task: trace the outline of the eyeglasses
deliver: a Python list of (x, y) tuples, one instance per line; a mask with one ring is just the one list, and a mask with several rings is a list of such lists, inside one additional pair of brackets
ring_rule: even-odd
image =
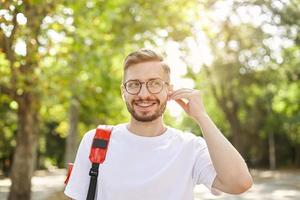
[(142, 84), (145, 84), (148, 91), (152, 94), (157, 94), (161, 92), (163, 88), (164, 84), (168, 85), (170, 84), (158, 78), (154, 79), (151, 79), (146, 82), (142, 82), (138, 80), (130, 80), (125, 83), (124, 82), (124, 86), (126, 90), (129, 94), (135, 95), (139, 93), (142, 87)]

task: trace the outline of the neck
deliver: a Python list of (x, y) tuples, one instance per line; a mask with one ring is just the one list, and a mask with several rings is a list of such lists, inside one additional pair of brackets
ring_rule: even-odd
[(158, 136), (164, 133), (166, 129), (165, 125), (163, 123), (162, 117), (157, 118), (157, 119), (150, 122), (142, 122), (138, 121), (133, 118), (132, 117), (127, 127), (129, 131), (137, 135), (148, 137), (151, 137)]

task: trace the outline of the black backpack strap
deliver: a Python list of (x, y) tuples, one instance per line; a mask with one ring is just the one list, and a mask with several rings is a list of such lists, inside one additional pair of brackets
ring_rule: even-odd
[(90, 180), (88, 192), (86, 200), (94, 200), (95, 198), (95, 194), (97, 185), (98, 173), (99, 167), (99, 163), (92, 163), (92, 166), (89, 173), (90, 177)]

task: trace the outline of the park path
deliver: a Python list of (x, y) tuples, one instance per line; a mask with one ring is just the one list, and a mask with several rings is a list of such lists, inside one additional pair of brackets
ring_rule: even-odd
[[(219, 196), (214, 196), (208, 192), (208, 190), (203, 186), (197, 186), (195, 189), (195, 200), (265, 200), (300, 200), (300, 171), (262, 171), (252, 170), (251, 172), (254, 178), (254, 184), (252, 188), (247, 192), (239, 196), (223, 194)], [(37, 171), (34, 176), (32, 180), (33, 185), (32, 189), (33, 193), (32, 200), (68, 200), (64, 196), (62, 192), (64, 186), (63, 182), (65, 178), (65, 170), (54, 170), (49, 172), (41, 171)], [(7, 195), (9, 190), (10, 180), (8, 179), (0, 179), (0, 200), (6, 200)]]
[(300, 200), (300, 171), (260, 171), (252, 170), (251, 173), (254, 179), (254, 185), (250, 190), (243, 194), (238, 196), (223, 194), (220, 196), (214, 196), (206, 191), (209, 191), (202, 186), (195, 187), (195, 200), (215, 200), (213, 199), (220, 200)]

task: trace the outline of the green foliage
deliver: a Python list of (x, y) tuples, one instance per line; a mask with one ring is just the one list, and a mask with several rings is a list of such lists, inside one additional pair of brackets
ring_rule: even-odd
[(8, 96), (4, 95), (0, 95), (0, 114), (1, 118), (0, 123), (0, 162), (1, 160), (0, 167), (6, 176), (7, 174), (8, 176), (10, 169), (11, 165), (11, 161), (13, 154), (13, 150), (16, 145), (14, 136), (15, 137), (17, 129), (17, 117), (15, 112), (14, 111), (15, 108), (11, 108), (10, 104), (12, 104), (11, 100)]
[[(40, 112), (42, 133), (40, 138), (39, 159), (39, 167), (45, 167), (44, 162), (61, 165), (64, 148), (60, 148), (65, 141), (69, 127), (69, 110), (71, 100), (76, 100), (79, 104), (79, 120), (78, 129), (81, 136), (88, 130), (94, 128), (99, 124), (114, 124), (127, 121), (129, 117), (120, 94), (120, 87), (123, 68), (122, 63), (126, 54), (134, 49), (144, 47), (145, 43), (154, 43), (157, 38), (180, 40), (187, 36), (190, 32), (191, 20), (186, 14), (192, 6), (193, 2), (186, 3), (180, 0), (172, 2), (168, 1), (147, 2), (143, 1), (125, 1), (115, 0), (113, 1), (65, 1), (64, 3), (57, 1), (50, 3), (52, 11), (42, 19), (38, 38), (40, 43), (38, 60), (40, 66), (36, 70), (35, 77), (23, 77), (27, 78), (37, 78), (39, 84), (32, 88), (40, 95), (42, 101)], [(26, 29), (19, 31), (20, 38), (25, 35)], [(34, 1), (32, 5), (37, 6), (43, 3), (39, 1)], [(167, 29), (167, 35), (160, 34), (161, 30)], [(9, 65), (5, 69), (9, 69)]]
[[(219, 2), (210, 1), (205, 5), (206, 11), (202, 16), (204, 23), (198, 25), (198, 29), (204, 32), (209, 42), (213, 57), (213, 63), (204, 66), (198, 75), (189, 70), (187, 76), (195, 81), (198, 88), (204, 85), (208, 87), (207, 98), (214, 97), (214, 101), (206, 101), (206, 106), (213, 119), (221, 110), (224, 115), (220, 118), (216, 116), (216, 121), (225, 135), (234, 141), (235, 136), (240, 135), (240, 140), (241, 152), (245, 152), (245, 158), (250, 160), (251, 164), (265, 166), (268, 159), (268, 134), (273, 133), (275, 138), (276, 152), (279, 164), (299, 163), (299, 156), (287, 159), (288, 154), (299, 155), (299, 108), (300, 103), (299, 98), (299, 39), (299, 7), (296, 1), (280, 3), (282, 7), (272, 1), (254, 1), (234, 2), (230, 8), (230, 13), (222, 19), (216, 19), (213, 14), (218, 7)], [(253, 24), (250, 18), (245, 18), (246, 13), (252, 9), (261, 10), (255, 17), (262, 20), (260, 26)], [(285, 40), (283, 46), (274, 47), (276, 34), (280, 35), (291, 43), (289, 48)], [(263, 15), (274, 17), (267, 19), (259, 18)], [(273, 34), (268, 28), (272, 26)], [(195, 43), (198, 37), (195, 35)], [(190, 125), (189, 121), (184, 125)], [(242, 8), (245, 12), (241, 13)]]
[[(33, 73), (18, 76), (16, 83), (17, 92), (20, 96), (25, 91), (34, 91), (41, 99), (40, 119), (41, 133), (39, 153), (39, 167), (45, 167), (46, 163), (63, 166), (64, 146), (69, 127), (69, 117), (70, 101), (75, 100), (79, 105), (79, 114), (78, 131), (80, 136), (99, 124), (115, 124), (128, 121), (129, 115), (120, 94), (120, 86), (122, 79), (124, 57), (133, 50), (151, 45), (162, 49), (164, 48), (159, 41), (178, 41), (187, 56), (190, 50), (184, 41), (187, 37), (195, 39), (194, 43), (201, 46), (198, 40), (200, 33), (193, 30), (199, 30), (207, 39), (213, 58), (211, 63), (203, 65), (199, 73), (195, 73), (190, 64), (186, 77), (195, 81), (195, 87), (204, 90), (203, 98), (207, 111), (220, 129), (232, 141), (238, 129), (246, 156), (254, 165), (266, 166), (268, 156), (268, 134), (273, 133), (278, 146), (283, 153), (279, 155), (279, 162), (284, 164), (295, 163), (296, 158), (287, 158), (300, 145), (300, 80), (300, 38), (299, 29), (300, 24), (299, 7), (296, 1), (284, 2), (281, 9), (277, 8), (272, 1), (235, 1), (231, 6), (230, 17), (217, 18), (211, 14), (221, 1), (194, 1), (174, 0), (134, 1), (130, 0), (50, 1), (29, 1), (31, 8), (35, 8), (40, 29), (32, 32), (38, 35), (36, 41), (28, 40), (30, 31), (26, 24), (18, 27), (13, 46), (19, 41), (25, 42), (30, 61), (38, 61)], [(9, 95), (2, 93), (4, 87), (9, 89), (13, 87), (12, 81), (13, 69), (19, 69), (25, 61), (23, 55), (15, 54), (15, 63), (13, 67), (4, 55), (1, 40), (0, 43), (0, 158), (7, 158), (11, 156), (15, 143), (14, 136), (17, 130), (17, 104)], [(164, 117), (167, 124), (200, 135), (201, 131), (195, 123), (184, 115), (174, 118), (169, 109)], [(238, 9), (251, 10), (255, 5), (266, 18), (258, 25), (243, 21)], [(270, 42), (274, 35), (265, 30), (270, 24), (282, 32), (280, 38), (287, 38), (291, 44), (274, 50)], [(18, 5), (17, 0), (10, 3), (4, 3), (3, 7), (13, 14), (12, 6), (27, 17), (23, 4)], [(38, 55), (31, 54), (30, 42), (39, 42)], [(9, 25), (13, 22), (6, 19), (1, 15), (0, 24)], [(39, 84), (29, 87), (25, 84), (33, 80)], [(0, 37), (5, 33), (1, 27)], [(235, 16), (239, 23), (233, 20)]]

